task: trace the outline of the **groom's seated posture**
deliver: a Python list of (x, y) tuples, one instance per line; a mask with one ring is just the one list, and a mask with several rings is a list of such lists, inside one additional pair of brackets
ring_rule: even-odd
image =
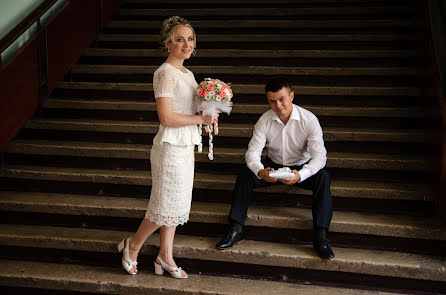
[[(334, 258), (333, 253), (326, 235), (329, 228), (332, 215), (332, 198), (330, 190), (330, 176), (324, 168), (326, 163), (326, 150), (324, 146), (323, 133), (317, 117), (309, 111), (293, 104), (294, 93), (288, 80), (283, 78), (275, 78), (268, 82), (265, 88), (266, 96), (271, 109), (262, 115), (256, 124), (245, 157), (247, 165), (238, 176), (233, 193), (231, 210), (229, 216), (230, 228), (223, 239), (215, 246), (219, 249), (227, 249), (243, 239), (243, 225), (247, 216), (248, 207), (252, 199), (252, 192), (254, 188), (280, 183), (287, 185), (294, 185), (305, 189), (312, 190), (313, 196), (312, 214), (314, 235), (313, 246), (321, 258)], [(289, 167), (294, 175), (289, 178), (279, 179), (271, 177), (269, 173), (282, 167)], [(265, 146), (268, 150), (268, 155), (264, 160), (260, 159)]]

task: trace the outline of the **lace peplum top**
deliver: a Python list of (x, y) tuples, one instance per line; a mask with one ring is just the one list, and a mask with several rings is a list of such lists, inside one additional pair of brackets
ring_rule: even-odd
[[(173, 99), (173, 112), (189, 115), (194, 115), (196, 112), (195, 91), (197, 87), (197, 83), (192, 72), (188, 70), (186, 74), (168, 63), (164, 63), (154, 72), (153, 87), (156, 99), (160, 97), (169, 97)], [(186, 145), (196, 145), (202, 142), (197, 125), (191, 125), (180, 127), (168, 127), (160, 124), (158, 132), (153, 141), (153, 144), (160, 144), (166, 142), (175, 145), (185, 146)]]

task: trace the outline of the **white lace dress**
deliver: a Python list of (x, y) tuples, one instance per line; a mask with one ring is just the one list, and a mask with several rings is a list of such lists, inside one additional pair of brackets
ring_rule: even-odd
[[(160, 125), (159, 130), (154, 139), (150, 156), (152, 177), (152, 187), (149, 204), (144, 217), (161, 226), (174, 226), (182, 224), (188, 221), (191, 204), (194, 175), (194, 146), (202, 142), (197, 125), (191, 125), (177, 128)], [(164, 63), (154, 72), (153, 85), (156, 100), (160, 97), (169, 97), (173, 99), (173, 112), (190, 115), (195, 114), (194, 95), (197, 83), (192, 72), (188, 70), (184, 73), (168, 63)]]

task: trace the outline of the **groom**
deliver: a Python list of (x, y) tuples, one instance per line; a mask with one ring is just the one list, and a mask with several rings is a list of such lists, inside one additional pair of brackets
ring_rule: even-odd
[[(238, 176), (233, 192), (231, 210), (229, 216), (230, 229), (216, 247), (221, 250), (229, 248), (239, 241), (243, 240), (243, 225), (245, 221), (248, 207), (252, 199), (252, 192), (254, 188), (280, 183), (296, 186), (313, 191), (313, 203), (312, 210), (314, 235), (313, 240), (313, 247), (318, 253), (321, 258), (329, 259), (335, 257), (326, 236), (332, 216), (332, 198), (330, 190), (330, 176), (324, 168), (326, 163), (326, 150), (324, 146), (323, 133), (318, 120), (314, 114), (305, 109), (293, 104), (294, 93), (288, 80), (284, 78), (276, 78), (269, 81), (265, 87), (266, 96), (271, 109), (262, 115), (256, 124), (245, 157), (247, 164)], [(290, 167), (294, 176), (289, 178), (277, 179), (269, 176), (269, 172), (284, 166)], [(268, 155), (265, 159), (261, 159), (262, 151), (265, 146), (268, 150)]]

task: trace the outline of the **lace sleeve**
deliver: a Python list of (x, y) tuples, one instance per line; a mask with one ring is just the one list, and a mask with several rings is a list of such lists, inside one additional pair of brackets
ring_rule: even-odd
[(155, 97), (155, 98), (162, 97), (169, 97), (173, 98), (174, 96), (175, 80), (174, 75), (165, 69), (156, 72), (153, 79), (153, 86)]

